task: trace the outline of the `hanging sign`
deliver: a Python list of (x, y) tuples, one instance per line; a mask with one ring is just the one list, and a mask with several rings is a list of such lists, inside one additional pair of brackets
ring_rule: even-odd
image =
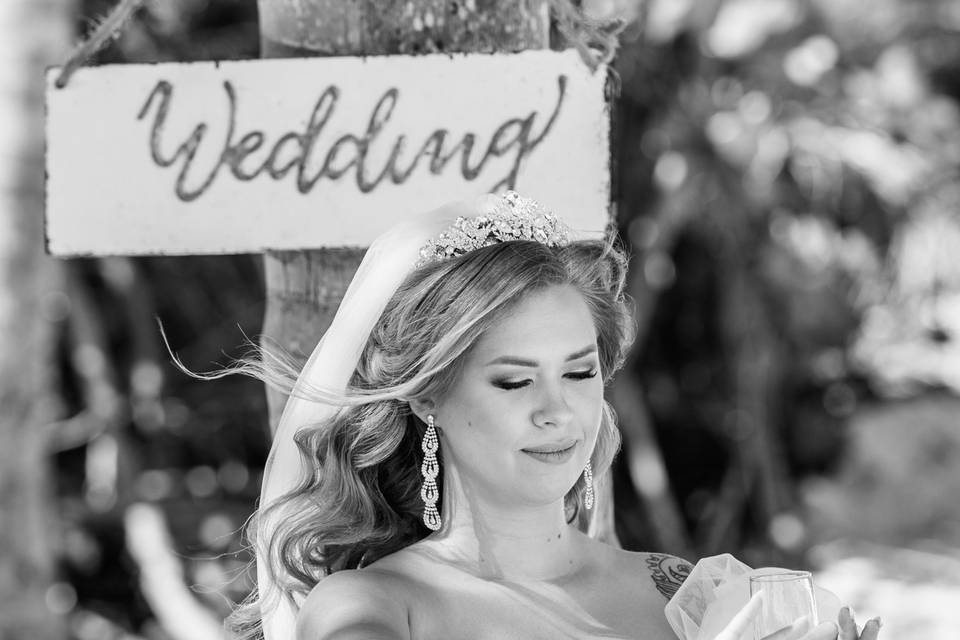
[(63, 89), (54, 88), (55, 68), (47, 76), (46, 230), (48, 251), (60, 255), (245, 253), (276, 249), (365, 246), (400, 217), (478, 194), (512, 188), (537, 199), (579, 229), (600, 231), (608, 220), (609, 192), (608, 105), (605, 97), (606, 69), (591, 72), (575, 52), (527, 51), (522, 53), (284, 59), (228, 62), (119, 65), (80, 69)]

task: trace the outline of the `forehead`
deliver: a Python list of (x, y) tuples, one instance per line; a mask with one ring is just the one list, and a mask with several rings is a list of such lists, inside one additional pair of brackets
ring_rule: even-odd
[(526, 295), (505, 315), (494, 323), (480, 338), (474, 348), (474, 358), (494, 357), (501, 354), (520, 355), (546, 352), (551, 355), (565, 355), (592, 343), (596, 338), (596, 330), (591, 313), (582, 295), (571, 285), (549, 287)]

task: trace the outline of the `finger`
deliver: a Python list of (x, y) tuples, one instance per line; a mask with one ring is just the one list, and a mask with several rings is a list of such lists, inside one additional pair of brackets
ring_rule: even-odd
[(859, 640), (877, 640), (881, 626), (882, 626), (881, 622), (879, 618), (873, 618), (866, 623), (860, 636)]
[(840, 629), (839, 640), (858, 640), (859, 636), (854, 619), (849, 608), (850, 607), (843, 607), (840, 611), (838, 618), (839, 627)]
[(801, 640), (836, 640), (838, 637), (839, 629), (837, 623), (829, 621), (820, 624), (813, 628), (808, 634), (803, 636)]
[(811, 621), (811, 616), (805, 616), (798, 619), (791, 624), (763, 638), (762, 640), (799, 640), (803, 638), (807, 640), (805, 634), (810, 627)]
[(839, 631), (837, 623), (830, 621), (822, 623), (810, 630), (811, 619), (808, 615), (797, 620), (791, 625), (763, 638), (762, 640), (837, 640)]
[(716, 636), (714, 640), (738, 640), (751, 624), (759, 611), (762, 602), (763, 592), (761, 591), (753, 595), (745, 606), (739, 611), (734, 616), (725, 628)]

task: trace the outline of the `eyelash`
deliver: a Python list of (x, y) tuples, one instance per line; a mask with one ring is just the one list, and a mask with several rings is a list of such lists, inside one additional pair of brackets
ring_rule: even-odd
[[(594, 378), (598, 372), (597, 368), (588, 370), (572, 372), (564, 375), (567, 377), (577, 381), (581, 381)], [(493, 385), (504, 390), (516, 390), (526, 386), (530, 383), (529, 379), (516, 382), (504, 381), (495, 381)]]

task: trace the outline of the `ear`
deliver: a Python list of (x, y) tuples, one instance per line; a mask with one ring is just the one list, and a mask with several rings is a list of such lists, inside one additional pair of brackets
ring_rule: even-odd
[(427, 398), (421, 398), (419, 399), (410, 400), (409, 403), (412, 413), (425, 423), (427, 422), (427, 415), (436, 413), (436, 403), (433, 399)]

